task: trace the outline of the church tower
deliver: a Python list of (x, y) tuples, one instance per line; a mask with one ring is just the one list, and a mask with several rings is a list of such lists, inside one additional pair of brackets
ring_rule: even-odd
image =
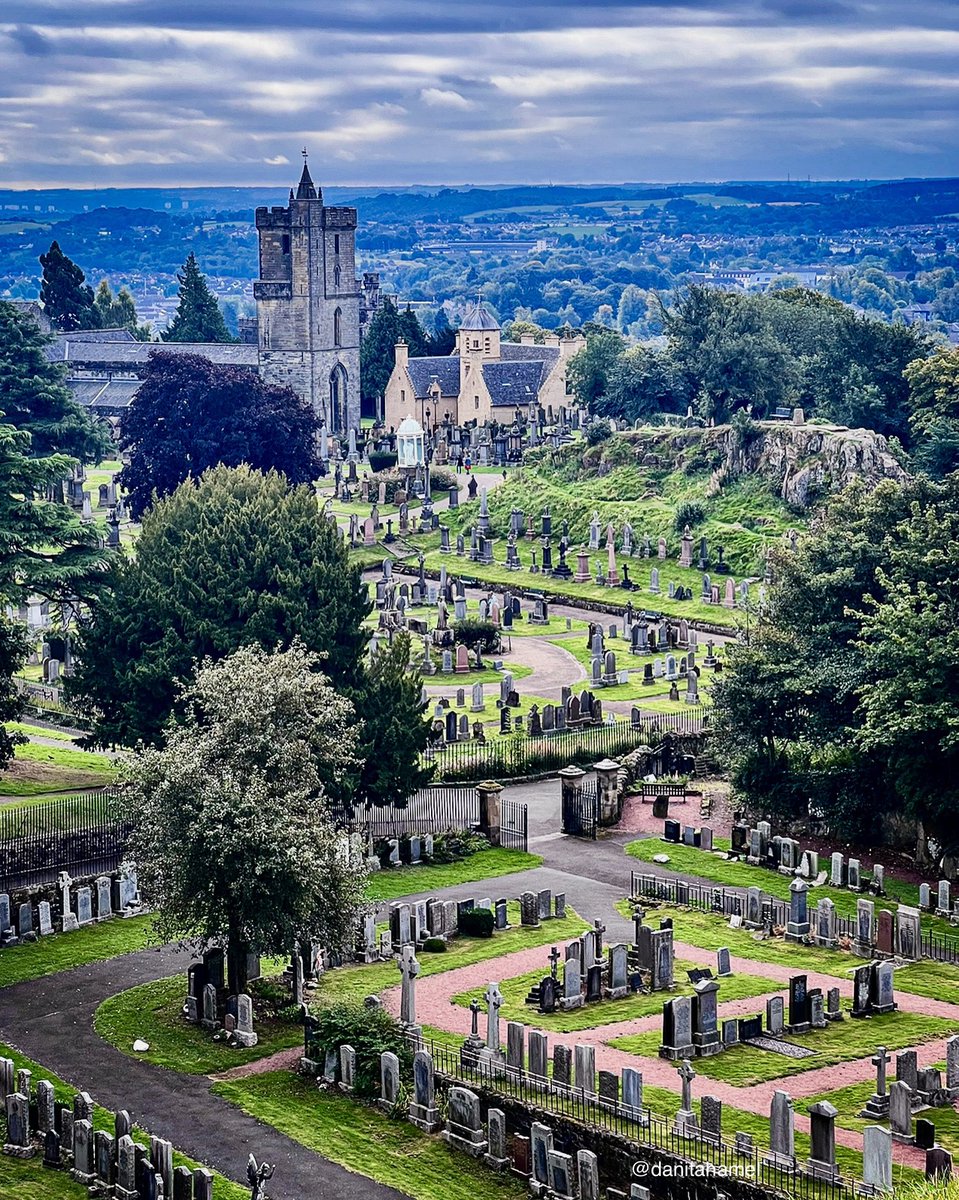
[(304, 150), (304, 168), (295, 194), (291, 189), (288, 207), (257, 208), (255, 217), (259, 243), (259, 277), (253, 286), (257, 307), (259, 369), (265, 382), (291, 387), (312, 404), (329, 432), (342, 435), (360, 425), (360, 314), (361, 288), (355, 272), (355, 235), (357, 216), (355, 208), (326, 206), (309, 173)]

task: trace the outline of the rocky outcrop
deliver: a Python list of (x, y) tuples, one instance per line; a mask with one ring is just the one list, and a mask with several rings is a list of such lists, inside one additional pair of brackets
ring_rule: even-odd
[[(746, 470), (759, 473), (778, 482), (783, 500), (794, 507), (805, 508), (826, 494), (839, 491), (857, 478), (872, 487), (885, 479), (904, 480), (908, 474), (889, 451), (887, 439), (873, 431), (835, 426), (778, 424), (766, 422), (759, 425), (761, 431), (750, 443), (742, 454)], [(728, 440), (734, 435), (728, 427), (724, 432)]]

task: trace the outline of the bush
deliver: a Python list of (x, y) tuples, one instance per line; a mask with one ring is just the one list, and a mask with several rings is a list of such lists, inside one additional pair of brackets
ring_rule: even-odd
[(483, 621), (476, 618), (468, 618), (454, 624), (453, 629), (455, 642), (463, 644), (470, 650), (478, 646), (482, 652), (494, 653), (500, 644), (500, 632), (498, 626), (491, 621)]
[(422, 949), (424, 953), (445, 953), (447, 950), (446, 942), (441, 938), (437, 937), (429, 937), (423, 942)]
[(590, 422), (586, 429), (586, 440), (590, 446), (594, 446), (610, 438), (612, 433), (612, 429), (609, 421), (602, 419), (597, 419)]
[(434, 467), (430, 469), (430, 487), (432, 492), (439, 491), (448, 492), (452, 487), (458, 486), (455, 473), (447, 469)]
[(356, 1052), (356, 1071), (355, 1090), (357, 1094), (371, 1096), (380, 1094), (380, 1055), (388, 1050), (398, 1055), (402, 1070), (411, 1068), (412, 1052), (397, 1020), (382, 1007), (370, 1007), (343, 1002), (324, 1008), (313, 1014), (315, 1022), (309, 1032), (310, 1056), (319, 1060), (327, 1051), (338, 1050), (343, 1043), (352, 1046)]
[(467, 937), (488, 938), (492, 937), (495, 920), (493, 911), (485, 909), (469, 909), (460, 914), (458, 920), (458, 932), (462, 935)]
[(389, 471), (396, 467), (397, 463), (397, 454), (394, 452), (378, 451), (371, 451), (369, 455), (369, 459), (371, 470), (375, 473)]
[(706, 519), (706, 508), (704, 504), (698, 501), (684, 501), (678, 506), (675, 514), (674, 525), (676, 531), (682, 533), (687, 525), (692, 530)]
[(461, 860), (473, 854), (489, 848), (489, 843), (485, 836), (471, 830), (455, 831), (451, 830), (434, 837), (433, 862), (439, 864), (449, 863)]

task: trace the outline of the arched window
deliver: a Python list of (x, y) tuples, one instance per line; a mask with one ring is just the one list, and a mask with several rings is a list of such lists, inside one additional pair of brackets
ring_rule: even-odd
[(340, 251), (340, 235), (335, 233), (334, 238), (334, 253), (339, 255)]
[(341, 277), (341, 269), (338, 265), (334, 266), (333, 275), (334, 289), (338, 291), (340, 289)]
[(330, 375), (330, 397), (328, 425), (333, 433), (342, 433), (346, 431), (347, 423), (347, 388), (348, 380), (347, 373), (342, 364), (337, 364), (333, 369)]
[(333, 324), (333, 344), (338, 347), (342, 345), (342, 313), (340, 308), (337, 308), (334, 313)]

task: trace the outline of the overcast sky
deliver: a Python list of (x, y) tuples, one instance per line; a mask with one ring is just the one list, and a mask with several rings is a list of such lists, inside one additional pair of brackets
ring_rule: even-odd
[(0, 2), (0, 186), (95, 185), (287, 184), (298, 174), (300, 147), (309, 146), (314, 177), (329, 184), (620, 181), (959, 174), (959, 4), (954, 0), (726, 0), (672, 4), (545, 0), (9, 0)]

